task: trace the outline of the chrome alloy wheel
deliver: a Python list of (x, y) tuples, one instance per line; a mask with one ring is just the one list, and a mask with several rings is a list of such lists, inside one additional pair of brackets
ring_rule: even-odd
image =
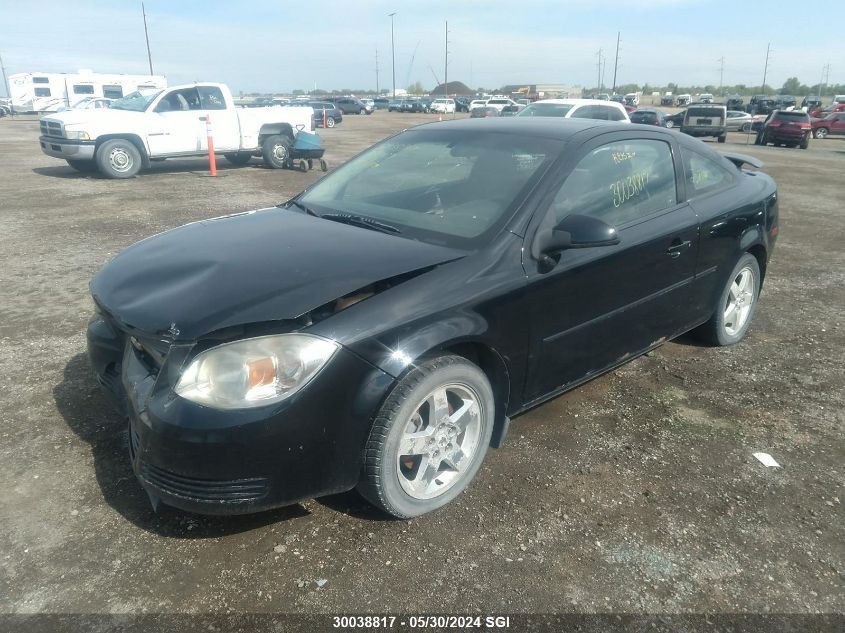
[(400, 441), (398, 453), (398, 476), (402, 489), (410, 496), (416, 499), (431, 499), (444, 493), (461, 480), (479, 446), (483, 415), (481, 400), (477, 393), (466, 384), (453, 383), (440, 386), (430, 393), (417, 407), (406, 424)]
[(754, 273), (748, 266), (741, 269), (734, 279), (729, 291), (724, 312), (724, 325), (726, 333), (730, 336), (734, 336), (742, 330), (751, 312), (755, 298), (755, 284)]
[(279, 162), (283, 162), (287, 160), (288, 156), (288, 150), (286, 146), (282, 143), (278, 143), (273, 146), (273, 155)]
[(110, 166), (116, 171), (122, 173), (129, 171), (133, 168), (134, 162), (133, 157), (127, 152), (125, 148), (118, 146), (111, 150), (108, 157)]

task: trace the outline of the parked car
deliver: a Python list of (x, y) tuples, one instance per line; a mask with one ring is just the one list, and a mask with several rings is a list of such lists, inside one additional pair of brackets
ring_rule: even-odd
[(511, 106), (516, 104), (512, 99), (508, 98), (492, 98), (487, 100), (486, 105), (494, 107), (498, 109), (500, 114), (505, 106)]
[(753, 115), (756, 114), (768, 115), (776, 109), (776, 103), (775, 99), (766, 95), (756, 95), (752, 96), (746, 109), (747, 112)]
[(400, 101), (398, 110), (401, 112), (411, 112), (420, 113), (426, 111), (426, 106), (419, 98), (405, 98)]
[(744, 102), (743, 98), (739, 95), (733, 95), (728, 97), (726, 101), (726, 107), (728, 111), (732, 111), (744, 110)]
[(484, 105), (475, 107), (470, 111), (470, 118), (480, 118), (497, 117), (501, 114), (498, 108), (492, 106), (488, 106)]
[(333, 102), (315, 101), (307, 102), (307, 105), (314, 110), (315, 125), (319, 127), (323, 126), (325, 119), (325, 127), (332, 128), (337, 124), (341, 123), (343, 119), (342, 111)]
[(717, 104), (706, 104), (694, 103), (687, 108), (680, 132), (693, 136), (700, 137), (704, 136), (715, 137), (719, 143), (725, 143), (727, 131), (726, 117), (726, 106)]
[(254, 156), (261, 156), (268, 167), (281, 168), (289, 166), (292, 146), (300, 130), (314, 130), (314, 111), (308, 107), (236, 108), (228, 86), (218, 83), (197, 83), (176, 86), (163, 90), (138, 91), (113, 101), (109, 109), (73, 110), (52, 114), (40, 120), (40, 147), (45, 154), (66, 160), (71, 167), (79, 171), (99, 171), (108, 178), (131, 178), (153, 161), (173, 157), (208, 156), (206, 117), (212, 117), (214, 149), (235, 165), (245, 165)]
[(845, 134), (845, 111), (841, 111), (828, 114), (824, 119), (811, 119), (811, 126), (814, 138), (823, 139), (830, 135), (841, 135)]
[(610, 100), (610, 95), (607, 93), (600, 93), (595, 96), (595, 99), (599, 100), (603, 100), (605, 101)]
[(667, 115), (664, 120), (664, 126), (668, 128), (681, 127), (687, 110), (681, 110), (680, 112), (671, 115)]
[[(779, 228), (777, 186), (765, 172), (747, 173), (739, 165), (761, 166), (751, 157), (717, 154), (699, 141), (670, 131), (585, 120), (516, 119), (457, 120), (412, 128), (380, 142), (278, 207), (197, 222), (142, 240), (113, 257), (89, 283), (96, 310), (87, 328), (88, 356), (98, 382), (127, 421), (130, 466), (152, 502), (209, 514), (249, 513), (354, 488), (385, 513), (405, 519), (448, 505), (472, 483), (490, 447), (502, 445), (510, 419), (692, 329), (709, 345), (739, 344), (752, 322)], [(491, 466), (491, 477), (504, 476), (501, 461)], [(742, 384), (726, 385), (742, 398)], [(709, 352), (689, 347), (692, 356)]]
[(777, 95), (775, 99), (775, 104), (777, 108), (781, 110), (785, 110), (796, 107), (797, 103), (797, 99), (793, 96), (789, 95)]
[(456, 104), (454, 99), (448, 98), (437, 98), (432, 101), (429, 107), (429, 111), (442, 114), (452, 113), (456, 113)]
[(680, 107), (684, 107), (689, 105), (692, 100), (691, 95), (687, 93), (683, 94), (680, 94), (677, 96), (676, 105)]
[(816, 118), (824, 118), (828, 115), (835, 112), (841, 112), (845, 111), (845, 102), (841, 103), (835, 103), (825, 108), (817, 108), (809, 112), (809, 116)]
[(821, 107), (822, 101), (820, 97), (809, 96), (805, 96), (802, 100), (801, 105), (802, 108), (813, 109), (817, 107)]
[(571, 118), (584, 118), (604, 120), (630, 122), (629, 116), (625, 108), (617, 102), (586, 99), (548, 99), (534, 102), (516, 115), (520, 117), (548, 117)]
[(609, 100), (618, 103), (622, 104), (626, 101), (624, 95), (616, 94), (614, 94), (610, 96)]
[(636, 93), (629, 93), (624, 96), (624, 104), (629, 106), (633, 106), (635, 107), (639, 105), (639, 95)]
[(486, 107), (487, 103), (487, 99), (480, 99), (476, 100), (472, 100), (469, 104), (469, 111), (472, 112), (475, 108), (482, 107)]
[(514, 116), (523, 110), (526, 106), (521, 104), (517, 104), (509, 105), (502, 108), (500, 115), (505, 117), (510, 116)]
[(726, 126), (728, 131), (735, 131), (750, 132), (752, 129), (753, 119), (752, 115), (740, 110), (727, 110), (726, 115)]
[(653, 125), (662, 127), (666, 127), (667, 114), (657, 109), (646, 108), (637, 110), (628, 114), (631, 122), (637, 124)]
[(756, 137), (755, 144), (760, 145), (767, 145), (771, 143), (775, 145), (784, 145), (790, 147), (800, 146), (801, 149), (807, 149), (812, 132), (812, 128), (809, 115), (801, 110), (775, 110), (766, 120)]
[(370, 98), (361, 98), (360, 101), (368, 108), (370, 113), (371, 113), (376, 110), (375, 109), (375, 103), (374, 99)]
[(710, 104), (714, 102), (714, 98), (713, 94), (709, 93), (700, 93), (698, 100), (699, 103)]
[(332, 99), (337, 108), (344, 114), (349, 114), (368, 115), (373, 113), (373, 106), (369, 106), (360, 100), (361, 99), (347, 97)]
[(661, 98), (661, 106), (674, 106), (676, 102), (676, 97), (670, 92), (666, 92)]
[(455, 97), (456, 112), (469, 112), (470, 99), (466, 97)]
[(388, 108), (388, 112), (400, 111), (403, 99), (394, 99), (389, 101)]
[(101, 109), (109, 108), (114, 99), (109, 98), (87, 97), (78, 101), (71, 106), (61, 106), (55, 111), (62, 112), (72, 110), (78, 110)]
[(374, 98), (374, 109), (388, 109), (391, 101), (390, 99), (382, 97)]

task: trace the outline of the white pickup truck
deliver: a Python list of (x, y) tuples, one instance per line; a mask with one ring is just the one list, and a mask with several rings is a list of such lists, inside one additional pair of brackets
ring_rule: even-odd
[(197, 83), (172, 87), (164, 90), (136, 92), (114, 101), (108, 109), (74, 110), (52, 114), (41, 119), (40, 147), (45, 154), (66, 160), (71, 167), (81, 171), (99, 171), (109, 178), (131, 178), (151, 162), (173, 157), (203, 156), (208, 154), (206, 118), (210, 116), (214, 152), (222, 154), (231, 164), (244, 165), (254, 156), (262, 156), (265, 163), (274, 168), (289, 167), (291, 149), (296, 135), (302, 130), (314, 131), (313, 109), (306, 107), (236, 108), (228, 86), (217, 83)]

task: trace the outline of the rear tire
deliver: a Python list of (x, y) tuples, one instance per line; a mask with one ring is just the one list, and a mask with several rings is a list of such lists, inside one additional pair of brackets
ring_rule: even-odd
[(756, 311), (760, 291), (761, 277), (759, 264), (755, 256), (746, 252), (740, 258), (730, 275), (718, 300), (711, 318), (701, 326), (695, 330), (695, 334), (705, 341), (716, 346), (724, 346), (736, 344), (744, 337)]
[(98, 170), (97, 164), (95, 160), (77, 160), (67, 159), (68, 165), (75, 170), (83, 173), (94, 172)]
[(821, 127), (815, 129), (814, 132), (814, 137), (817, 139), (822, 139), (826, 138), (829, 132), (827, 128)]
[(329, 117), (326, 121), (326, 127), (328, 128), (332, 128), (334, 127), (336, 123), (334, 119), (334, 118)]
[(98, 169), (104, 176), (114, 179), (126, 179), (134, 177), (141, 169), (142, 161), (140, 152), (132, 142), (124, 139), (113, 139), (105, 142), (97, 148), (95, 159)]
[(462, 357), (446, 355), (423, 362), (410, 371), (393, 389), (376, 417), (365, 447), (362, 478), (358, 486), (359, 493), (374, 505), (394, 517), (408, 518), (428, 513), (449, 503), (468, 486), (479, 470), (489, 445), (493, 427), (495, 404), (492, 388), (485, 374), (479, 368)]
[(263, 159), (266, 165), (273, 168), (280, 169), (288, 167), (290, 160), (290, 154), (292, 146), (292, 140), (287, 135), (271, 135), (265, 139), (262, 145), (262, 153)]
[(741, 128), (741, 132), (748, 133), (752, 131), (752, 124), (750, 123), (744, 123)]
[(237, 166), (241, 166), (245, 165), (249, 162), (252, 157), (252, 154), (244, 152), (239, 152), (237, 153), (225, 153), (224, 158), (231, 164)]

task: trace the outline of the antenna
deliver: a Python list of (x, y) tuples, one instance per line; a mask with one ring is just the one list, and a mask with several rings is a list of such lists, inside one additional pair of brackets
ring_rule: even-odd
[(142, 11), (144, 27), (146, 44), (148, 59), (150, 75), (154, 74), (152, 65), (150, 49), (146, 16), (144, 3), (142, 1)]

